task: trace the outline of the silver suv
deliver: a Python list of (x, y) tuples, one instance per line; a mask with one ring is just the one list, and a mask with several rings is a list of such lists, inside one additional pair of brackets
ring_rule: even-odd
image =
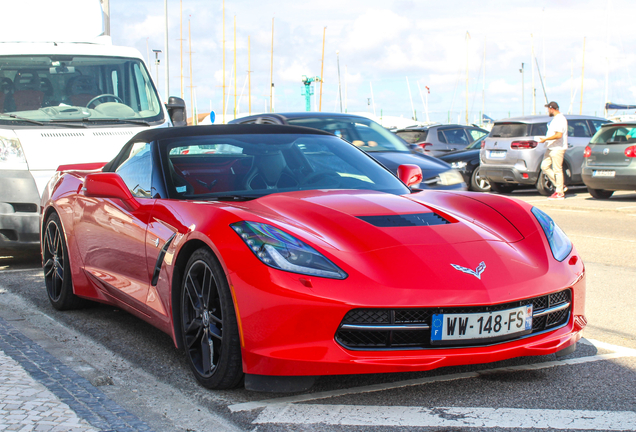
[[(546, 136), (547, 124), (552, 118), (548, 116), (526, 116), (524, 117), (510, 118), (496, 121), (490, 134), (482, 143), (480, 154), (480, 175), (490, 181), (492, 191), (503, 193), (512, 191), (520, 185), (536, 185), (537, 190), (543, 195), (548, 196), (554, 192), (554, 186), (540, 168), (546, 149), (546, 144), (538, 143), (539, 139)], [(582, 184), (581, 171), (584, 149), (594, 134), (601, 126), (609, 121), (603, 118), (577, 115), (565, 115), (568, 122), (568, 149), (565, 154), (563, 166), (565, 185)]]
[(475, 126), (471, 126), (455, 124), (443, 124), (445, 125), (415, 126), (397, 130), (395, 133), (404, 140), (415, 150), (427, 155), (437, 157), (442, 156), (450, 152), (464, 149), (472, 143), (483, 136), (488, 134), (488, 131)]

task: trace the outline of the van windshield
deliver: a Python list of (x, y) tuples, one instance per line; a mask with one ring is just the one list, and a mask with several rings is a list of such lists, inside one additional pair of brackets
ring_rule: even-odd
[[(69, 55), (51, 56), (13, 55), (15, 56), (0, 56), (0, 113), (7, 114), (0, 117), (2, 123), (19, 121), (8, 116), (45, 123), (64, 122), (81, 122), (89, 126), (125, 120), (129, 123), (137, 119), (142, 123), (163, 122), (163, 114), (156, 90), (142, 61), (134, 58), (99, 56), (73, 56)], [(30, 122), (24, 124), (37, 124)]]

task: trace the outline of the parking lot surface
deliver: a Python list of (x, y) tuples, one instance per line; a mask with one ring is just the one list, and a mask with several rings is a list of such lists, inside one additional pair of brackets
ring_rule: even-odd
[[(13, 258), (0, 258), (0, 323), (25, 342), (35, 354), (23, 356), (33, 363), (58, 363), (60, 387), (80, 387), (82, 397), (96, 397), (104, 406), (87, 413), (79, 405), (67, 404), (79, 425), (98, 430), (132, 430), (201, 431), (205, 430), (300, 431), (504, 430), (636, 430), (636, 304), (636, 193), (618, 192), (609, 200), (593, 200), (584, 188), (574, 188), (564, 201), (549, 201), (532, 190), (517, 191), (510, 196), (532, 203), (548, 213), (571, 238), (587, 267), (587, 327), (575, 353), (558, 359), (553, 355), (416, 373), (321, 377), (308, 393), (287, 395), (250, 392), (243, 389), (213, 392), (200, 387), (191, 376), (184, 354), (175, 349), (169, 337), (129, 314), (108, 306), (61, 313), (51, 308), (44, 290), (42, 274), (37, 256), (28, 254)], [(134, 422), (125, 426), (102, 423), (114, 412)], [(33, 379), (38, 380), (26, 366), (14, 360), (12, 367), (22, 368)], [(9, 348), (6, 342), (0, 348), (6, 355)]]

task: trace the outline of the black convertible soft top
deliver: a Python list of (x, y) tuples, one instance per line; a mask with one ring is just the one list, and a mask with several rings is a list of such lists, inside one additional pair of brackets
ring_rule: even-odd
[(306, 127), (282, 125), (250, 124), (230, 124), (226, 125), (216, 125), (173, 127), (168, 127), (149, 129), (141, 132), (134, 136), (130, 141), (139, 142), (149, 142), (164, 139), (199, 136), (216, 135), (257, 134), (303, 134), (326, 135), (331, 135), (333, 134), (320, 130)]

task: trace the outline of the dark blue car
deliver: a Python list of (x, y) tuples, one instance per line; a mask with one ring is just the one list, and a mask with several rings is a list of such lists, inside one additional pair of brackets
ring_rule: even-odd
[(264, 124), (289, 125), (309, 127), (329, 132), (356, 146), (370, 155), (396, 175), (398, 166), (405, 164), (411, 164), (419, 166), (422, 170), (424, 181), (415, 187), (422, 189), (430, 188), (450, 190), (466, 190), (466, 184), (461, 174), (447, 163), (432, 157), (413, 152), (405, 142), (377, 123), (366, 117), (340, 113), (306, 112), (297, 113), (271, 113), (255, 115), (236, 119), (229, 122), (235, 124)]

